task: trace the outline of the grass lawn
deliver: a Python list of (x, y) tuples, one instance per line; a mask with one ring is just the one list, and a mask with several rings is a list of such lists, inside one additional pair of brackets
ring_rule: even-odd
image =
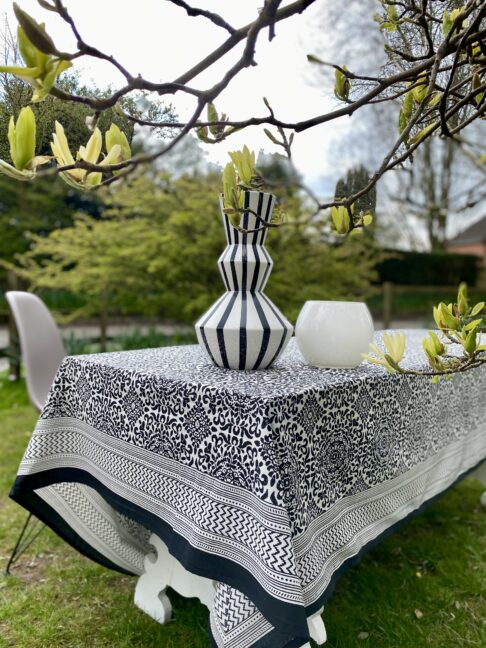
[[(422, 648), (486, 647), (486, 511), (479, 507), (480, 483), (467, 479), (420, 516), (384, 541), (341, 579), (324, 615), (329, 638), (327, 648)], [(14, 567), (12, 577), (0, 576), (0, 647), (31, 648), (207, 648), (207, 610), (197, 602), (172, 594), (174, 621), (161, 627), (132, 604), (135, 580), (107, 570), (82, 557), (48, 530), (44, 530), (35, 543)], [(21, 508), (8, 499), (7, 494), (36, 418), (36, 412), (28, 405), (23, 386), (9, 383), (0, 375), (0, 567), (2, 571), (26, 515)]]

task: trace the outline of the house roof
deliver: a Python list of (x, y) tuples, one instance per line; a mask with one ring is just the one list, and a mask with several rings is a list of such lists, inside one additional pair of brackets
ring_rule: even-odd
[(486, 243), (486, 216), (483, 217), (461, 232), (455, 237), (449, 241), (449, 245), (462, 245), (482, 243)]

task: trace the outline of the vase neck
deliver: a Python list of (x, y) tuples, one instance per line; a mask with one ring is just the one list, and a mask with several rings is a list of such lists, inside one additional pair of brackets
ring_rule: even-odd
[(228, 217), (223, 210), (223, 200), (221, 197), (221, 206), (226, 238), (228, 245), (238, 244), (251, 245), (263, 245), (266, 239), (268, 232), (268, 228), (264, 225), (271, 222), (272, 214), (275, 203), (275, 196), (264, 192), (252, 191), (243, 191), (243, 207), (248, 210), (241, 214), (240, 221), (240, 226), (242, 230), (250, 230), (247, 232), (241, 232), (232, 225)]

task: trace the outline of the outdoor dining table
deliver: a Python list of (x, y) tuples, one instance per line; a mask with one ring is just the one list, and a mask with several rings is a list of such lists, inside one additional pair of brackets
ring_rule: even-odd
[[(82, 553), (109, 568), (141, 576), (154, 533), (187, 571), (215, 582), (209, 634), (214, 645), (226, 648), (291, 648), (309, 643), (308, 618), (320, 611), (340, 574), (382, 535), (428, 503), (482, 462), (486, 455), (486, 366), (433, 384), (431, 378), (387, 373), (382, 367), (365, 363), (354, 369), (319, 369), (306, 366), (294, 340), (270, 370), (236, 371), (215, 368), (197, 345), (66, 357), (62, 362), (22, 462), (10, 496), (37, 516)], [(425, 367), (420, 341), (425, 331), (407, 331), (406, 367)]]

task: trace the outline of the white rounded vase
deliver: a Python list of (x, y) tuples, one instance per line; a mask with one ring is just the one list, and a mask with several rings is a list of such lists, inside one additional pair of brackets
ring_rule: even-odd
[(308, 301), (304, 305), (299, 315), (296, 325), (296, 339), (300, 351), (309, 365), (321, 368), (353, 368), (362, 362), (361, 354), (367, 352), (369, 345), (373, 338), (374, 329), (372, 317), (365, 303), (361, 302), (317, 301)]

